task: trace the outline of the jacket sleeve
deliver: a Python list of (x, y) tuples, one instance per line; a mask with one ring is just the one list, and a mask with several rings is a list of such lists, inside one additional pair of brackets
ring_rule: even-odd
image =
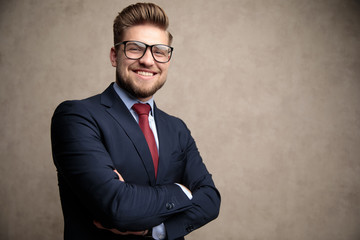
[(184, 147), (183, 151), (186, 155), (186, 165), (182, 184), (189, 188), (193, 195), (192, 202), (192, 207), (179, 213), (174, 214), (167, 219), (164, 224), (167, 232), (168, 239), (175, 239), (186, 235), (196, 229), (215, 219), (219, 214), (221, 198), (219, 192), (215, 186), (211, 175), (206, 168), (199, 153), (194, 140), (185, 124), (183, 123), (184, 128), (181, 141)]
[(122, 231), (131, 230), (141, 230), (148, 229), (161, 223), (170, 216), (192, 207), (191, 201), (186, 196), (179, 187), (173, 184), (152, 187), (148, 186), (137, 185), (121, 182), (113, 170), (115, 169), (112, 161), (102, 141), (101, 131), (97, 125), (95, 120), (81, 101), (69, 101), (63, 103), (56, 109), (52, 119), (51, 130), (51, 134), (53, 157), (58, 173), (86, 207), (91, 215), (97, 220), (101, 221), (105, 227), (109, 227), (116, 228)]

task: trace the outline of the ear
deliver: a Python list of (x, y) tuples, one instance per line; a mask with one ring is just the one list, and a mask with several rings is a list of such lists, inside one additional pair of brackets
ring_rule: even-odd
[(117, 52), (115, 48), (113, 46), (110, 51), (110, 57), (111, 65), (114, 67), (118, 66), (117, 65)]

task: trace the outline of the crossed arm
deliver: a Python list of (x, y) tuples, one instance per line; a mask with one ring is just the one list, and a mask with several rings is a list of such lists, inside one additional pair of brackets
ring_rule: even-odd
[[(137, 235), (144, 236), (148, 234), (149, 230), (137, 231), (130, 231), (122, 232), (114, 228), (106, 228), (98, 221), (94, 220), (94, 224), (97, 228), (110, 231), (115, 234), (122, 235)], [(192, 197), (190, 190), (185, 187), (184, 185), (180, 184), (178, 184), (183, 190), (189, 198)], [(153, 228), (153, 232), (156, 228), (157, 231), (161, 231), (161, 232), (165, 231), (165, 228), (163, 224), (162, 224)], [(114, 170), (114, 171), (118, 176), (120, 181), (123, 182), (125, 181), (121, 175), (122, 174), (119, 174), (117, 170)], [(154, 236), (154, 235), (152, 236), (156, 238), (154, 239), (162, 239)]]
[[(138, 231), (128, 231), (122, 232), (114, 228), (105, 228), (99, 221), (95, 220), (93, 222), (96, 227), (103, 230), (106, 230), (110, 231), (115, 234), (122, 235), (134, 235), (145, 236), (148, 232), (148, 230)], [(117, 170), (114, 170), (114, 171), (118, 176), (120, 181), (123, 182), (125, 182), (124, 181), (123, 177), (119, 174)]]

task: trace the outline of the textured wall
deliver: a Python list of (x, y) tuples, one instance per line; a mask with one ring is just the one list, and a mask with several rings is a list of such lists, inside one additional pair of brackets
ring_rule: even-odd
[[(204, 159), (223, 197), (221, 213), (217, 220), (191, 234), (187, 239), (296, 240), (360, 240), (360, 2), (355, 0), (221, 0), (155, 1), (166, 10), (170, 18), (175, 50), (167, 84), (156, 96), (157, 106), (184, 119), (192, 131)], [(2, 137), (0, 145), (0, 239), (61, 240), (63, 226), (55, 172), (52, 162), (49, 136), (50, 118), (56, 105), (66, 99), (80, 99), (100, 92), (114, 80), (114, 69), (110, 65), (108, 56), (112, 41), (112, 22), (117, 12), (134, 1), (34, 0), (0, 0), (0, 133)]]

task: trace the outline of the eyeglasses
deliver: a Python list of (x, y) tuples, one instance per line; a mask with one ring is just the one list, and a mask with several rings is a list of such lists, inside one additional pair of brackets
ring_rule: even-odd
[(163, 44), (148, 45), (142, 42), (136, 41), (124, 41), (113, 45), (116, 46), (124, 44), (124, 52), (126, 57), (133, 60), (137, 60), (143, 57), (148, 48), (149, 47), (154, 60), (160, 63), (165, 63), (170, 61), (172, 55), (173, 49), (174, 48)]

